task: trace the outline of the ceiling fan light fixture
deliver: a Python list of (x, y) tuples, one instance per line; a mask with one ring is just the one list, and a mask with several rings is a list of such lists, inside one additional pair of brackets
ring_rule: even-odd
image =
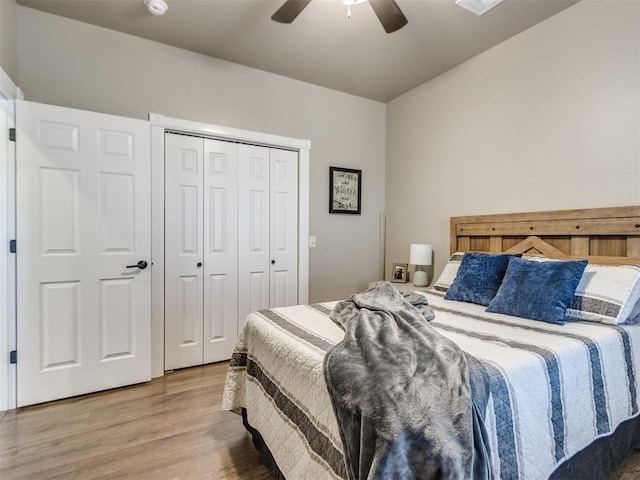
[(455, 4), (479, 16), (483, 15), (485, 13), (493, 8), (502, 2), (504, 0), (456, 0)]
[(343, 5), (347, 6), (347, 18), (351, 18), (351, 6), (354, 5), (364, 3), (368, 0), (342, 0)]
[(144, 0), (144, 3), (148, 11), (152, 14), (156, 16), (161, 16), (165, 14), (168, 9), (167, 3), (163, 0)]
[[(391, 33), (396, 31), (405, 26), (408, 22), (395, 0), (368, 0), (368, 1), (386, 32)], [(285, 0), (284, 4), (271, 16), (272, 20), (282, 23), (291, 23), (312, 0)], [(347, 17), (350, 18), (350, 8), (351, 4), (364, 2), (366, 0), (351, 0), (347, 5)]]

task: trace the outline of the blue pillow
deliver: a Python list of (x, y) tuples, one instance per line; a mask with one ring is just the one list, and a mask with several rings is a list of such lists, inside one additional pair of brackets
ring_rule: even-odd
[(487, 312), (499, 313), (557, 324), (564, 324), (566, 310), (571, 301), (588, 262), (584, 260), (580, 261), (532, 261), (513, 257), (509, 262), (502, 284), (493, 300), (488, 305)]
[(488, 305), (496, 294), (501, 284), (509, 263), (509, 259), (513, 257), (520, 257), (520, 254), (510, 255), (488, 254), (468, 252), (464, 254), (456, 276), (444, 298), (448, 300), (454, 300), (484, 305)]

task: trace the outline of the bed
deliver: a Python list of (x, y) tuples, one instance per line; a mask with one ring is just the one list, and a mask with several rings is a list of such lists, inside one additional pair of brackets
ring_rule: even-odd
[[(487, 373), (488, 400), (484, 414), (491, 473), (494, 478), (531, 480), (550, 478), (605, 478), (639, 441), (638, 396), (640, 325), (637, 321), (640, 286), (640, 222), (640, 206), (456, 217), (451, 219), (451, 257), (431, 290), (421, 293), (436, 314), (430, 323), (442, 336), (482, 363)], [(265, 310), (250, 314), (230, 363), (223, 399), (223, 408), (239, 412), (256, 445), (264, 454), (277, 479), (348, 479), (343, 435), (329, 396), (323, 364), (326, 356), (344, 339), (345, 331), (329, 317), (338, 301)], [(574, 286), (563, 315), (573, 312), (570, 321), (553, 323), (522, 317), (517, 308), (531, 308), (526, 299), (547, 282), (533, 282), (517, 291), (524, 295), (513, 313), (508, 286), (522, 285), (522, 269), (553, 271), (565, 266), (573, 268)], [(494, 262), (499, 256), (507, 266), (488, 305), (456, 300), (464, 274), (478, 275), (471, 260)], [(462, 288), (462, 298), (470, 292)]]

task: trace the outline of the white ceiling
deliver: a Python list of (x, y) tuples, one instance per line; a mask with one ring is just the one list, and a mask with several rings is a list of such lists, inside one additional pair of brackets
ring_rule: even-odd
[(455, 0), (396, 0), (409, 21), (408, 25), (394, 33), (386, 34), (370, 6), (366, 4), (352, 6), (352, 18), (346, 19), (346, 9), (339, 0), (313, 0), (291, 25), (275, 23), (269, 18), (285, 0), (166, 0), (170, 9), (163, 17), (157, 17), (148, 13), (142, 0), (18, 0), (19, 4), (182, 48), (322, 86), (383, 102), (388, 101), (574, 4), (579, 0), (505, 0), (491, 11), (479, 17), (455, 5)]

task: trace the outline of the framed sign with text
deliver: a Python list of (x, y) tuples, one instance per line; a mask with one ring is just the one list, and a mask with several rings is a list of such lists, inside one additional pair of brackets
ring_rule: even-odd
[(336, 167), (330, 167), (329, 202), (329, 213), (338, 213), (361, 214), (361, 192), (362, 170), (351, 169)]

